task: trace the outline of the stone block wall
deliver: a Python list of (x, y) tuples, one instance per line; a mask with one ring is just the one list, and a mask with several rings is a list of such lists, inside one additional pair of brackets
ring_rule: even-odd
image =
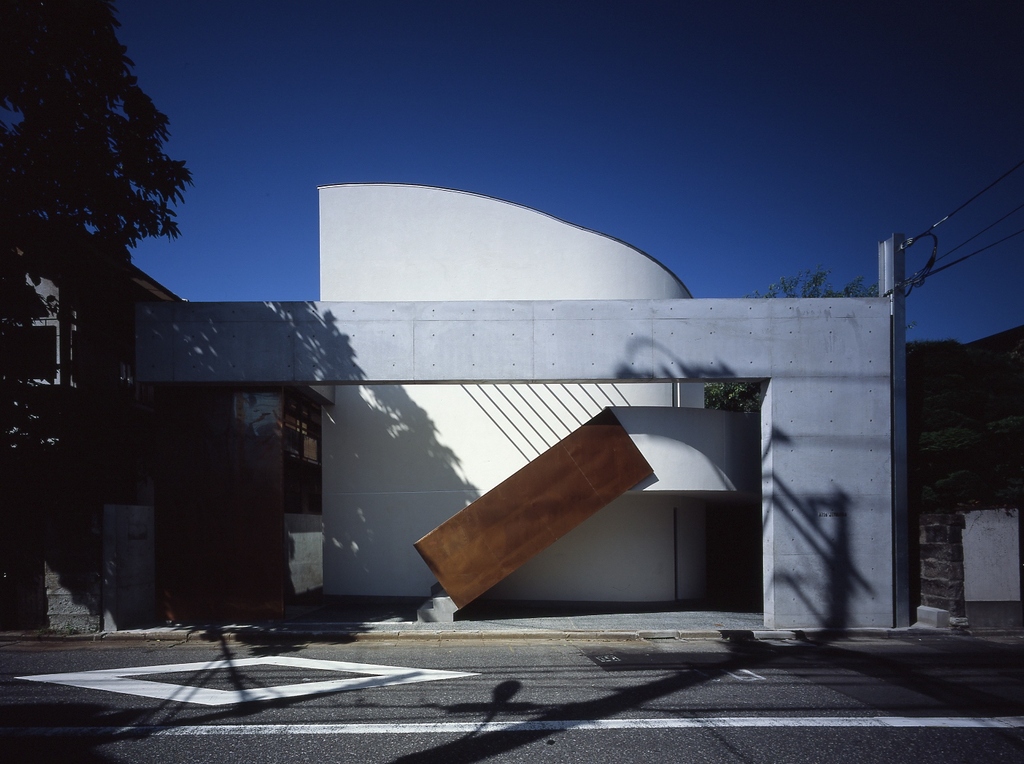
[(77, 504), (69, 503), (51, 511), (47, 518), (47, 528), (45, 544), (44, 579), (48, 628), (56, 631), (87, 632), (99, 630), (101, 619), (101, 514)]
[(921, 605), (947, 610), (953, 618), (963, 618), (966, 614), (964, 592), (963, 533), (966, 521), (962, 513), (946, 514), (926, 514), (920, 516), (919, 529), (921, 576)]
[(98, 631), (100, 627), (100, 574), (95, 571), (80, 572), (72, 575), (58, 573), (47, 564), (44, 575), (47, 606), (48, 627), (54, 630), (80, 633)]

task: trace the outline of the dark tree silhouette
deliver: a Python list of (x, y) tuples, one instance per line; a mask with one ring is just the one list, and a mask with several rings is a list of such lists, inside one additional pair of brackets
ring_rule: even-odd
[[(129, 249), (146, 236), (178, 236), (173, 209), (192, 177), (182, 161), (170, 159), (163, 150), (169, 122), (138, 85), (124, 47), (118, 42), (114, 4), (109, 0), (0, 0), (0, 476), (0, 537), (0, 616), (13, 611), (14, 579), (41, 578), (45, 523), (66, 527), (68, 536), (90, 525), (54, 520), (54, 510), (65, 511), (92, 494), (97, 475), (108, 469), (104, 446), (132, 431), (127, 408), (98, 393), (110, 377), (117, 383), (117, 359), (103, 356), (113, 341), (131, 347), (132, 268)], [(91, 359), (94, 367), (76, 367), (74, 384), (69, 363)], [(73, 359), (71, 342), (89, 351)], [(60, 385), (55, 372), (59, 348)], [(52, 326), (39, 327), (40, 318)]]
[(26, 330), (35, 319), (54, 313), (58, 305), (48, 305), (35, 288), (44, 276), (67, 285), (103, 284), (115, 269), (130, 262), (129, 248), (146, 236), (178, 236), (172, 207), (192, 178), (184, 162), (170, 159), (161, 149), (168, 136), (168, 121), (138, 85), (124, 47), (117, 41), (114, 5), (108, 0), (73, 0), (59, 3), (24, 0), (0, 0), (0, 183), (0, 345), (3, 361), (2, 436), (8, 440), (40, 424), (26, 408), (27, 393), (15, 394), (12, 385), (22, 389), (31, 371), (25, 368)]
[(948, 340), (908, 343), (907, 354), (910, 501), (912, 513), (942, 512), (964, 507), (1024, 506), (1024, 360), (1019, 352), (1001, 353)]
[(127, 248), (146, 236), (176, 236), (178, 231), (171, 205), (179, 201), (191, 177), (183, 162), (170, 159), (161, 149), (168, 136), (168, 118), (157, 110), (131, 73), (133, 64), (118, 41), (113, 3), (106, 0), (73, 0), (61, 3), (20, 0), (1, 0), (3, 24), (0, 28), (0, 101), (4, 110), (0, 124), (0, 159), (4, 172), (0, 179), (5, 253), (17, 246), (29, 256), (42, 249), (64, 248), (63, 237), (71, 235), (111, 258), (128, 258)]

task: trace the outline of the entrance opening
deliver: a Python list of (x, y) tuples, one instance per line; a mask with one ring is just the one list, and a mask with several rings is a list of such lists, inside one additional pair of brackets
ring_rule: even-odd
[(760, 504), (750, 501), (717, 500), (707, 503), (706, 524), (706, 563), (707, 583), (705, 605), (708, 609), (743, 612), (754, 612), (763, 610), (763, 566), (762, 521)]

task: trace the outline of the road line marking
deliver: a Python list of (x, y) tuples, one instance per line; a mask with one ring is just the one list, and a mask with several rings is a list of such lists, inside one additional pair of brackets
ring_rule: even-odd
[(0, 727), (0, 737), (168, 737), (302, 735), (344, 735), (461, 734), (499, 732), (544, 732), (689, 729), (820, 728), (877, 728), (1024, 729), (1024, 717), (696, 717), (671, 719), (629, 719), (486, 722), (362, 723), (201, 725), (44, 727)]
[[(378, 687), (474, 676), (479, 674), (472, 673), (300, 658), (287, 656), (269, 656), (260, 658), (226, 659), (193, 663), (169, 664), (78, 672), (20, 676), (16, 679), (100, 690), (145, 697), (214, 706), (289, 698)], [(362, 674), (356, 678), (233, 690), (223, 690), (135, 679), (130, 677), (181, 672), (209, 672), (221, 669), (269, 665)]]
[(766, 678), (748, 669), (740, 669), (736, 672), (728, 671), (724, 672), (738, 681), (766, 681)]

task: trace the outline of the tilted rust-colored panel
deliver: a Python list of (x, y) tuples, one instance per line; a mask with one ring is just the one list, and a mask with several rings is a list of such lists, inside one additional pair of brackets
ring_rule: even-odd
[(653, 472), (651, 468), (613, 414), (607, 409), (415, 543), (417, 550), (457, 606), (461, 608)]

